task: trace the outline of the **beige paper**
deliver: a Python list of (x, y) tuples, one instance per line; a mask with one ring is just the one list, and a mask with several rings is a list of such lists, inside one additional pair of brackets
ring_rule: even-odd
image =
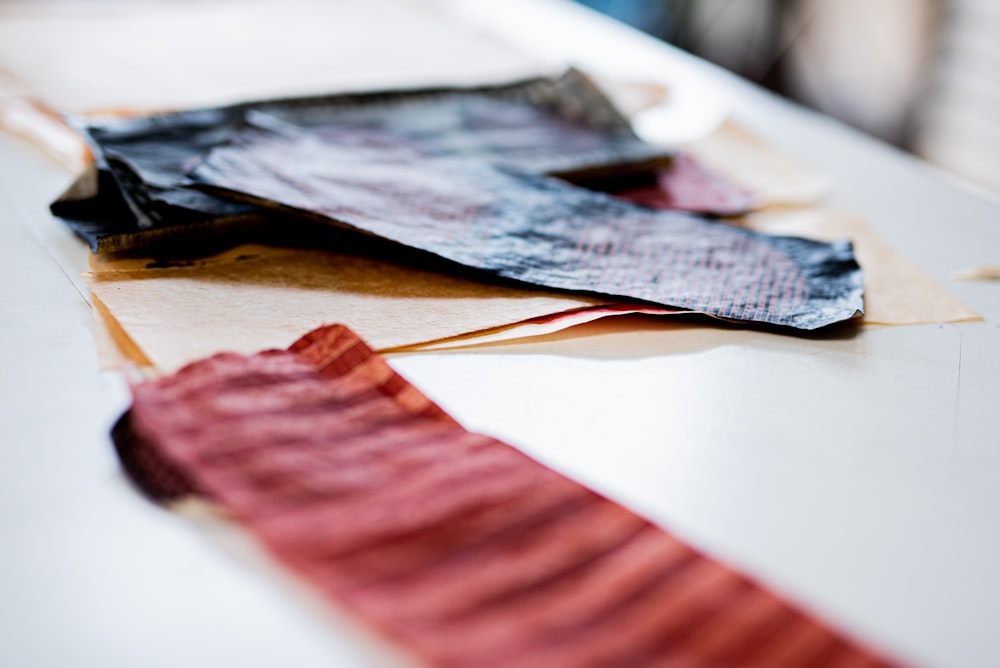
[(822, 209), (801, 209), (785, 211), (763, 212), (749, 216), (745, 221), (748, 227), (765, 233), (800, 236), (826, 241), (846, 238), (854, 242), (856, 256), (864, 271), (865, 291), (865, 307), (864, 324), (905, 325), (961, 321), (981, 319), (977, 314), (932, 278), (897, 252), (882, 239), (859, 217), (853, 214)]
[(319, 94), (341, 90), (502, 81), (538, 68), (525, 56), (466, 26), (457, 28), (454, 20), (434, 4), (412, 0), (368, 0), (356, 3), (315, 0), (202, 0), (197, 2), (61, 3), (13, 2), (0, 7), (0, 67), (27, 85), (41, 101), (62, 111), (155, 110), (208, 106), (269, 97)]
[(979, 281), (1000, 280), (1000, 265), (980, 265), (958, 272), (953, 273), (951, 277), (955, 280), (970, 281)]
[(197, 2), (41, 3), (22, 0), (0, 4), (0, 129), (27, 137), (74, 172), (88, 158), (82, 141), (56, 118), (52, 111), (82, 113), (136, 113), (218, 105), (260, 99), (361, 90), (444, 85), (476, 85), (537, 75), (542, 68), (535, 60), (457, 21), (438, 6), (417, 0), (368, 0), (354, 3), (317, 0), (201, 0)]
[[(246, 244), (216, 256), (173, 267), (149, 268), (150, 260), (94, 256), (89, 282), (96, 299), (109, 309), (113, 339), (136, 347), (126, 358), (135, 361), (145, 357), (160, 370), (171, 370), (206, 355), (225, 350), (250, 353), (265, 348), (285, 347), (305, 332), (323, 323), (339, 322), (349, 325), (379, 350), (438, 349), (510, 340), (551, 333), (600, 318), (629, 313), (655, 314), (659, 309), (614, 305), (598, 299), (488, 284), (324, 250), (279, 249)], [(747, 218), (747, 226), (766, 233), (799, 235), (824, 240), (850, 238), (866, 275), (866, 324), (905, 325), (978, 319), (978, 315), (883, 241), (857, 216), (821, 209), (759, 213)]]
[(93, 331), (99, 367), (102, 370), (113, 370), (126, 368), (132, 365), (140, 368), (153, 366), (127, 333), (123, 330), (117, 320), (111, 315), (106, 306), (92, 293), (91, 298)]
[(499, 286), (330, 251), (282, 249), (245, 245), (216, 257), (186, 266), (147, 269), (148, 260), (97, 260), (87, 279), (94, 296), (108, 308), (120, 328), (156, 367), (166, 372), (198, 358), (225, 350), (248, 353), (268, 348), (286, 347), (304, 333), (324, 323), (345, 323), (377, 349), (395, 348), (492, 328), (546, 315), (598, 304), (596, 299), (513, 287)]
[(755, 194), (759, 207), (786, 205), (804, 205), (813, 204), (829, 193), (833, 186), (832, 177), (805, 165), (767, 143), (734, 121), (728, 120), (708, 137), (685, 147), (688, 151), (707, 167)]

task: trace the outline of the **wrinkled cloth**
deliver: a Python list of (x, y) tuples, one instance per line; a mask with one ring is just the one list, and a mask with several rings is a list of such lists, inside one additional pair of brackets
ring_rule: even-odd
[(131, 118), (73, 119), (94, 152), (98, 187), (81, 194), (78, 184), (52, 205), (53, 212), (88, 242), (96, 253), (153, 247), (173, 239), (184, 241), (259, 225), (261, 216), (256, 208), (220, 199), (192, 188), (184, 173), (212, 148), (228, 143), (233, 132), (248, 125), (283, 126), (307, 129), (334, 123), (360, 129), (390, 129), (431, 155), (456, 156), (509, 166), (531, 173), (557, 173), (570, 176), (653, 167), (669, 161), (669, 154), (638, 139), (625, 118), (586, 76), (572, 69), (559, 78), (538, 78), (499, 86), (388, 91), (255, 102), (231, 106)]
[[(97, 155), (96, 196), (67, 198), (55, 207), (98, 250), (149, 244), (190, 243), (225, 232), (245, 237), (253, 229), (292, 227), (289, 215), (342, 226), (390, 240), (481, 272), (482, 279), (514, 280), (537, 286), (696, 311), (728, 319), (813, 330), (863, 313), (861, 273), (848, 242), (822, 244), (794, 238), (770, 238), (691, 217), (652, 211), (572, 184), (600, 183), (658, 170), (670, 157), (637, 139), (627, 121), (586, 77), (572, 70), (559, 79), (539, 79), (501, 87), (374, 93), (258, 103), (130, 119), (117, 119), (84, 127)], [(704, 195), (699, 174), (681, 160), (673, 171)], [(102, 229), (102, 210), (132, 216)]]
[(295, 132), (250, 128), (235, 133), (227, 146), (214, 149), (189, 175), (215, 192), (264, 207), (271, 206), (385, 238), (497, 276), (541, 286), (644, 301), (670, 308), (686, 309), (728, 319), (813, 329), (854, 317), (863, 311), (862, 278), (850, 242), (821, 243), (792, 237), (773, 237), (676, 212), (656, 211), (557, 180), (479, 161), (431, 156), (402, 136), (385, 130), (364, 130), (336, 125)]
[(591, 665), (887, 666), (891, 664), (739, 574), (709, 558), (629, 510), (546, 467), (496, 439), (468, 432), (394, 371), (347, 328), (334, 326), (314, 330), (284, 351), (272, 350), (248, 357), (226, 353), (191, 364), (174, 375), (133, 387), (134, 404), (115, 430), (116, 444), (127, 470), (143, 488), (161, 499), (195, 493), (214, 502), (249, 530), (280, 560), (328, 598), (367, 622), (425, 662), (438, 666)]

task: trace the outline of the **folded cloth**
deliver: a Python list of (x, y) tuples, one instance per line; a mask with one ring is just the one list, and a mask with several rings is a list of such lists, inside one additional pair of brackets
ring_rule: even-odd
[(272, 553), (331, 600), (362, 618), (426, 662), (441, 666), (590, 665), (889, 666), (884, 660), (732, 570), (712, 560), (627, 509), (544, 466), (496, 439), (468, 432), (400, 376), (345, 327), (335, 326), (312, 331), (285, 351), (269, 351), (247, 357), (226, 353), (191, 364), (174, 375), (133, 387), (134, 405), (115, 430), (116, 444), (127, 469), (148, 492), (163, 498), (195, 493), (212, 500), (253, 532)]
[(729, 319), (813, 329), (862, 314), (862, 277), (849, 242), (822, 243), (791, 237), (773, 237), (678, 212), (656, 211), (555, 179), (460, 157), (430, 157), (407, 137), (389, 130), (332, 125), (305, 132), (248, 127), (233, 134), (229, 145), (214, 149), (189, 173), (192, 179), (227, 197), (351, 228), (433, 254), (491, 275), (546, 287), (645, 301), (669, 308), (686, 309)]
[[(587, 77), (574, 69), (557, 78), (536, 78), (511, 84), (482, 87), (402, 90), (254, 102), (231, 106), (131, 118), (73, 119), (91, 146), (101, 178), (83, 177), (99, 186), (82, 189), (78, 184), (53, 204), (53, 212), (90, 243), (95, 253), (152, 247), (168, 239), (194, 239), (255, 223), (255, 208), (220, 199), (192, 188), (184, 173), (212, 148), (226, 144), (234, 131), (249, 124), (306, 129), (335, 123), (360, 129), (392, 129), (431, 156), (457, 156), (509, 166), (530, 173), (557, 173), (565, 175), (598, 175), (605, 171), (619, 172), (666, 163), (670, 154), (638, 140), (627, 120)], [(126, 212), (107, 206), (120, 199), (128, 206)]]
[[(558, 80), (540, 79), (504, 87), (379, 93), (263, 103), (121, 120), (85, 127), (97, 157), (96, 197), (63, 201), (57, 207), (96, 248), (189, 239), (224, 229), (244, 230), (261, 222), (287, 225), (287, 214), (342, 226), (425, 251), (488, 276), (562, 290), (649, 302), (670, 309), (687, 309), (729, 319), (813, 330), (863, 313), (861, 274), (848, 242), (825, 244), (790, 238), (770, 238), (692, 217), (653, 211), (568, 183), (597, 182), (651, 170), (669, 157), (638, 139), (610, 102), (581, 74), (571, 71)], [(133, 215), (130, 223), (102, 230), (100, 208), (112, 205)], [(119, 190), (111, 196), (100, 189), (112, 182)], [(98, 203), (98, 215), (87, 214), (88, 202)]]

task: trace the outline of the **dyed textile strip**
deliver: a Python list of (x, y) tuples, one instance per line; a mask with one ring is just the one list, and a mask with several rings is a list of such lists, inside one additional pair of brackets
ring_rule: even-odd
[(885, 666), (889, 663), (619, 505), (549, 469), (503, 442), (466, 431), (400, 376), (346, 328), (335, 326), (312, 331), (286, 351), (270, 351), (247, 357), (227, 353), (199, 361), (168, 377), (135, 386), (133, 408), (116, 430), (117, 445), (128, 470), (151, 494), (171, 496), (194, 492), (212, 500), (249, 529), (277, 557), (335, 603), (357, 615), (422, 660), (439, 666)]

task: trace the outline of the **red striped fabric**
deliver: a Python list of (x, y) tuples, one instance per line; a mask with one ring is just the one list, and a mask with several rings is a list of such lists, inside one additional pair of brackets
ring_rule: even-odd
[(356, 614), (427, 663), (444, 666), (885, 666), (891, 664), (728, 568), (703, 555), (636, 514), (553, 471), (496, 439), (468, 432), (402, 378), (350, 331), (337, 325), (313, 331), (286, 351), (270, 351), (247, 357), (226, 353), (192, 364), (173, 375), (134, 387), (134, 405), (116, 435), (130, 471), (153, 493), (195, 491), (213, 500), (249, 529), (279, 559), (340, 606)]

